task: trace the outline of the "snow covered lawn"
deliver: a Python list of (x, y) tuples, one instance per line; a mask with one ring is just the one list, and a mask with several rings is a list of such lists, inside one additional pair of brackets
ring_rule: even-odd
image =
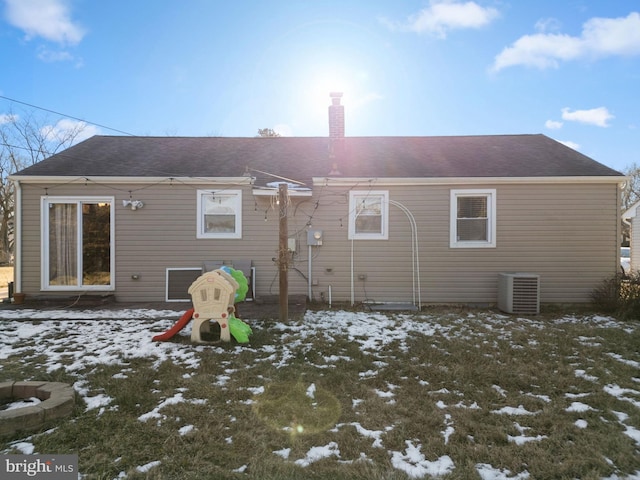
[(333, 311), (308, 311), (302, 322), (247, 321), (254, 331), (249, 344), (192, 345), (189, 340), (189, 326), (170, 342), (151, 342), (152, 336), (169, 328), (181, 315), (172, 311), (138, 310), (49, 311), (1, 310), (0, 315), (0, 381), (46, 380), (72, 383), (81, 400), (74, 418), (44, 433), (5, 441), (2, 453), (79, 453), (81, 477), (115, 478), (287, 478), (361, 478), (450, 478), (486, 480), (540, 478), (640, 479), (640, 323), (597, 316), (571, 316), (519, 318), (487, 311), (465, 310), (410, 314)]

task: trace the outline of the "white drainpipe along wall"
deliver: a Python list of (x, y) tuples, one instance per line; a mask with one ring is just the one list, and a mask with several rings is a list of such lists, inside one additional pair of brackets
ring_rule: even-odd
[(22, 194), (20, 180), (15, 180), (14, 183), (14, 246), (14, 293), (22, 292), (21, 280), (22, 264)]

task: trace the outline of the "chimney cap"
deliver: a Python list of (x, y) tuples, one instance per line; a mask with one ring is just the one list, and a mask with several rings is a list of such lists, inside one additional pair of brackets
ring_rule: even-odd
[(342, 98), (343, 94), (342, 92), (330, 92), (330, 94), (329, 94), (331, 99), (332, 105), (336, 106), (340, 106), (340, 99)]

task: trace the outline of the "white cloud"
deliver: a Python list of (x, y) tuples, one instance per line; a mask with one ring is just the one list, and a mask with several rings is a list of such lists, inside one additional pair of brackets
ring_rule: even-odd
[(576, 110), (572, 111), (568, 108), (562, 108), (562, 119), (568, 121), (575, 121), (581, 123), (602, 127), (607, 127), (609, 126), (608, 122), (616, 117), (610, 113), (606, 107), (599, 107), (594, 109), (584, 110)]
[(17, 122), (18, 118), (18, 115), (14, 114), (0, 114), (0, 125), (12, 123)]
[(594, 53), (601, 56), (618, 55), (632, 56), (640, 54), (640, 13), (634, 12), (623, 18), (612, 19), (602, 18), (594, 18), (585, 23), (583, 30), (583, 36), (586, 46)]
[(504, 49), (495, 59), (493, 70), (496, 71), (510, 66), (521, 65), (536, 67), (540, 69), (544, 69), (558, 66), (558, 60), (570, 60), (579, 57), (581, 54), (582, 45), (580, 39), (566, 35), (554, 34), (536, 34), (532, 35), (526, 35), (517, 40), (512, 46)]
[(5, 16), (9, 23), (25, 32), (28, 39), (35, 37), (41, 37), (50, 41), (65, 45), (76, 45), (81, 41), (85, 33), (84, 29), (72, 21), (70, 17), (67, 0), (6, 0)]
[(75, 59), (70, 52), (63, 50), (52, 50), (43, 46), (38, 48), (38, 52), (37, 56), (39, 59), (50, 63), (62, 61), (71, 61)]
[(74, 55), (68, 51), (64, 50), (51, 50), (44, 47), (38, 49), (37, 58), (43, 61), (48, 63), (61, 62), (73, 62), (76, 68), (80, 68), (84, 66), (84, 62), (83, 58)]
[(640, 13), (632, 12), (627, 17), (611, 18), (593, 18), (584, 23), (581, 35), (577, 37), (564, 34), (541, 33), (523, 36), (497, 55), (492, 68), (496, 71), (512, 66), (521, 65), (542, 69), (558, 67), (560, 62), (587, 58), (598, 58), (610, 56), (627, 56), (640, 55)]
[(576, 143), (571, 141), (568, 141), (556, 140), (560, 143), (564, 145), (577, 151), (580, 149), (580, 145)]
[(547, 120), (545, 123), (545, 127), (549, 129), (561, 129), (563, 125), (563, 122), (551, 120)]
[(561, 25), (558, 19), (552, 18), (545, 18), (537, 21), (535, 25), (536, 31), (543, 33), (553, 31), (559, 31)]
[(75, 135), (74, 144), (80, 142), (100, 133), (100, 131), (97, 127), (78, 120), (62, 119), (55, 124), (46, 126), (41, 129), (41, 133), (47, 141), (58, 142)]
[(458, 29), (467, 29), (483, 27), (499, 16), (499, 12), (495, 9), (489, 7), (485, 8), (472, 1), (462, 2), (451, 0), (432, 0), (429, 6), (416, 14), (409, 16), (406, 22), (399, 23), (384, 21), (387, 26), (393, 29), (403, 30), (431, 34), (440, 38), (445, 38), (448, 31)]

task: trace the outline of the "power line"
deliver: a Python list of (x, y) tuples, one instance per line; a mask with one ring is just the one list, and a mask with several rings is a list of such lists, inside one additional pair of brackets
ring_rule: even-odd
[(127, 132), (113, 128), (83, 119), (45, 108), (14, 99), (1, 95), (0, 94), (0, 98), (16, 103), (21, 104), (26, 106), (58, 115), (69, 118), (89, 124), (102, 128), (123, 134), (130, 136), (137, 136), (137, 135)]

